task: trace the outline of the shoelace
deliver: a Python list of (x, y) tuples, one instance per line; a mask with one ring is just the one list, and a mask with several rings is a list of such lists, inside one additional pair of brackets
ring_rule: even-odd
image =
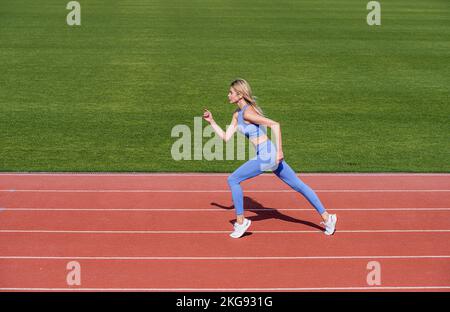
[(331, 223), (334, 216), (335, 215), (329, 215), (329, 217), (327, 221), (328, 222), (321, 222), (321, 224), (325, 224), (326, 225), (329, 221)]
[[(234, 229), (235, 228), (239, 225), (236, 221), (234, 224), (233, 224)], [(244, 225), (246, 221), (245, 219), (242, 225)]]

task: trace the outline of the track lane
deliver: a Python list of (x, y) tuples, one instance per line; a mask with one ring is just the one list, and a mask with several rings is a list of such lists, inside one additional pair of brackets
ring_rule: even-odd
[[(217, 193), (94, 193), (27, 193), (9, 192), (0, 194), (0, 208), (42, 207), (57, 208), (103, 208), (107, 209), (116, 208), (193, 208), (197, 207), (208, 208), (232, 207), (231, 192)], [(416, 193), (317, 193), (323, 204), (326, 208), (408, 208), (423, 207), (448, 208), (450, 201), (450, 193)], [(296, 208), (307, 208), (312, 206), (301, 194), (295, 192), (283, 193), (252, 193), (244, 191), (244, 202), (245, 208), (269, 208), (273, 209)]]
[[(141, 231), (186, 230), (211, 231), (216, 230), (231, 231), (231, 222), (235, 219), (234, 210), (219, 209), (215, 212), (189, 211), (71, 211), (19, 211), (9, 210), (1, 212), (0, 225), (0, 230), (114, 230), (130, 231), (135, 230)], [(450, 210), (436, 211), (421, 210), (417, 211), (386, 210), (374, 211), (338, 211), (338, 230), (389, 230), (393, 229), (416, 230), (450, 229)], [(305, 211), (281, 211), (266, 209), (252, 210), (246, 212), (246, 217), (253, 221), (250, 230), (256, 231), (269, 230), (281, 231), (286, 230), (322, 230), (321, 219), (317, 212), (313, 209)]]

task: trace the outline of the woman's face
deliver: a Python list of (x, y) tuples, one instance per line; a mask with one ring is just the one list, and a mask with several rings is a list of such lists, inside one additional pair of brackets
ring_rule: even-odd
[(236, 91), (236, 90), (231, 87), (230, 87), (228, 95), (229, 102), (232, 103), (237, 103), (240, 99), (241, 98), (237, 92)]

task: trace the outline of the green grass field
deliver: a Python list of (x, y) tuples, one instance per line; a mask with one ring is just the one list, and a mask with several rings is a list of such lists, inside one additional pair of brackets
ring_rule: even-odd
[(81, 0), (81, 26), (67, 26), (66, 20), (68, 0), (1, 0), (0, 10), (0, 171), (112, 171), (159, 172), (170, 171), (231, 172), (244, 161), (173, 160), (170, 151), (176, 139), (171, 137), (171, 129), (179, 123), (193, 127), (194, 116), (201, 116), (203, 107), (208, 107), (223, 129), (230, 121), (234, 106), (226, 101), (229, 83), (238, 76), (247, 79), (266, 114), (281, 123), (285, 160), (298, 172), (450, 172), (450, 3), (446, 0), (397, 0), (381, 1), (381, 26), (367, 26), (367, 1), (355, 0), (330, 1), (264, 0)]

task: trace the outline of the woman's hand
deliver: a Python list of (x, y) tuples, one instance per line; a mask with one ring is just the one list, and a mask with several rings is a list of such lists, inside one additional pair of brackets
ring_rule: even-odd
[(204, 109), (203, 117), (207, 122), (211, 123), (213, 121), (213, 117), (211, 112), (205, 108)]
[(279, 151), (278, 150), (277, 155), (276, 161), (277, 165), (284, 159), (283, 151)]

